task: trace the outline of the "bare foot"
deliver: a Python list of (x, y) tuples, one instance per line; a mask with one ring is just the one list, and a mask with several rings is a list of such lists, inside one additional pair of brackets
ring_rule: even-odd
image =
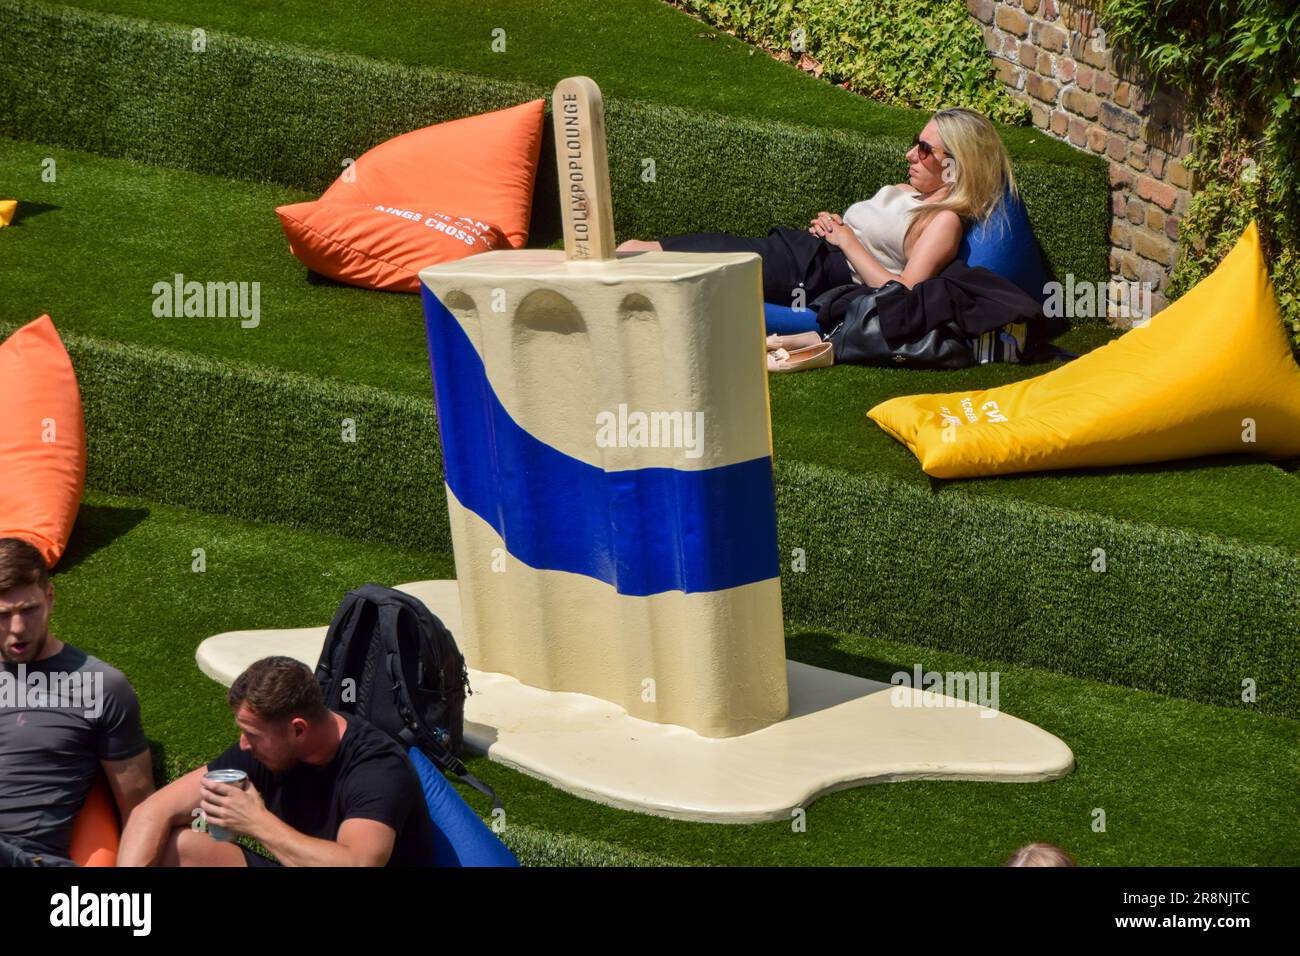
[(662, 247), (660, 243), (656, 241), (632, 240), (627, 240), (616, 248), (616, 252), (635, 252), (662, 251)]

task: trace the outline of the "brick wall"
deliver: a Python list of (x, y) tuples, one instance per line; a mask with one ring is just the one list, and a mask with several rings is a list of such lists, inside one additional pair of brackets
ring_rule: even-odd
[[(1034, 126), (1083, 150), (1104, 156), (1109, 161), (1111, 190), (1110, 269), (1114, 282), (1149, 282), (1153, 314), (1168, 304), (1165, 293), (1176, 255), (1179, 223), (1189, 198), (1190, 175), (1179, 161), (1190, 149), (1184, 102), (1178, 94), (1162, 90), (1153, 94), (1150, 82), (1107, 43), (1105, 33), (1093, 12), (1062, 0), (964, 0), (971, 15), (980, 22), (1000, 78), (1015, 95), (1030, 104)], [(1134, 320), (1118, 317), (1118, 304), (1112, 301), (1111, 320), (1124, 327)]]

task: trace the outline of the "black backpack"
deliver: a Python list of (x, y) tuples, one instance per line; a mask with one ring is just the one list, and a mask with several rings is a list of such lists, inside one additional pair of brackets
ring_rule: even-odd
[(451, 773), (492, 799), (494, 808), (502, 806), (494, 791), (469, 773), (459, 757), (462, 747), (464, 701), (470, 690), (466, 664), (448, 628), (419, 600), (406, 592), (368, 583), (346, 594), (329, 627), (315, 672), (329, 709), (362, 717), (407, 747), (416, 746), (442, 771)]

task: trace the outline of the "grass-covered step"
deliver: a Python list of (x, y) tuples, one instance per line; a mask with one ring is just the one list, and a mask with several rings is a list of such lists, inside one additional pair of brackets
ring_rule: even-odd
[[(1300, 654), (1293, 637), (1300, 629), (1300, 557), (1280, 547), (1115, 518), (996, 495), (941, 493), (879, 473), (853, 472), (777, 457), (776, 474), (786, 620), (829, 629), (882, 633), (922, 646), (949, 648), (1197, 700), (1300, 717)], [(86, 406), (90, 486), (257, 520), (275, 521), (448, 555), (450, 541), (432, 401), (264, 370), (238, 369), (197, 356), (67, 336)], [(343, 440), (343, 421), (355, 422), (354, 441)], [(1242, 699), (1243, 681), (1254, 686), (1255, 703)]]
[[(377, 293), (311, 279), (290, 253), (272, 209), (304, 197), (302, 192), (0, 139), (0, 191), (20, 199), (18, 218), (0, 237), (0, 253), (8, 264), (0, 321), (11, 328), (47, 311), (62, 331), (114, 342), (185, 352), (220, 362), (230, 396), (214, 407), (212, 387), (187, 389), (179, 379), (148, 401), (160, 426), (169, 408), (196, 433), (269, 414), (239, 382), (235, 369), (254, 368), (382, 389), (430, 410), (432, 391), (422, 317), (416, 296)], [(844, 367), (811, 374), (770, 377), (777, 460), (797, 460), (857, 473), (881, 473), (941, 494), (973, 494), (1011, 498), (1292, 549), (1300, 548), (1300, 483), (1291, 472), (1243, 457), (981, 480), (939, 481), (926, 478), (911, 454), (864, 416), (870, 406), (895, 395), (992, 386), (1040, 374), (1051, 366), (992, 365), (946, 372)], [(254, 328), (237, 316), (159, 317), (153, 309), (160, 294), (170, 301), (177, 274), (198, 282), (258, 283), (259, 314)], [(1084, 324), (1061, 341), (1081, 353), (1114, 338), (1116, 331)], [(249, 442), (277, 443), (299, 462), (284, 437), (243, 428)], [(133, 486), (130, 491), (159, 500), (180, 501), (157, 488)], [(394, 469), (403, 469), (418, 453), (393, 447)], [(46, 183), (40, 175), (45, 158), (54, 159), (57, 179)], [(212, 511), (227, 511), (210, 500), (189, 502)], [(133, 367), (137, 360), (124, 354), (110, 363)], [(129, 415), (112, 423), (127, 436)], [(266, 511), (245, 517), (277, 520)], [(119, 401), (137, 402), (132, 391)]]
[[(830, 795), (813, 802), (799, 828), (787, 823), (741, 826), (692, 824), (621, 812), (574, 797), (480, 757), (470, 768), (499, 791), (506, 804), (504, 838), (526, 863), (595, 865), (667, 862), (715, 864), (995, 865), (1023, 843), (1044, 839), (1062, 845), (1087, 865), (1294, 865), (1300, 861), (1300, 839), (1292, 825), (1300, 805), (1292, 782), (1300, 756), (1294, 722), (1252, 712), (1232, 711), (876, 638), (791, 626), (787, 646), (793, 659), (887, 682), (899, 670), (998, 674), (998, 708), (1060, 736), (1074, 751), (1078, 768), (1066, 778), (1041, 785), (922, 782), (876, 785)], [(193, 653), (203, 638), (225, 630), (324, 624), (345, 591), (368, 580), (388, 584), (452, 573), (448, 558), (92, 493), (86, 499), (64, 562), (55, 574), (54, 633), (123, 669), (141, 697), (145, 729), (154, 747), (160, 779), (176, 778), (227, 746), (236, 733), (221, 687), (198, 672)], [(471, 805), (486, 816), (487, 802), (467, 791)], [(203, 549), (204, 571), (195, 571), (196, 549)]]
[[(1289, 554), (1300, 556), (1300, 459), (1269, 461), (1248, 455), (1222, 455), (1122, 467), (1072, 469), (975, 479), (935, 479), (923, 473), (915, 455), (866, 416), (867, 409), (897, 395), (956, 392), (994, 387), (1049, 372), (1056, 364), (1019, 366), (997, 363), (960, 370), (935, 371), (839, 366), (827, 372), (769, 377), (774, 439), (777, 457), (858, 474), (874, 474), (906, 482), (929, 498), (994, 498), (1076, 511), (1087, 511), (1121, 520), (1276, 547)], [(1083, 352), (1114, 337), (1097, 330), (1082, 328), (1059, 340)]]
[[(273, 209), (309, 198), (309, 193), (275, 184), (250, 183), (0, 137), (0, 192), (20, 200), (14, 224), (5, 231), (0, 253), (12, 266), (5, 278), (5, 296), (0, 299), (0, 321), (19, 323), (47, 311), (62, 329), (130, 343), (197, 352), (237, 364), (252, 364), (383, 388), (419, 397), (432, 395), (419, 297), (362, 290), (312, 276), (291, 254)], [(176, 275), (187, 281), (246, 284), (246, 296), (218, 315), (188, 316), (173, 313)], [(1084, 324), (1062, 343), (1082, 352), (1114, 337), (1114, 330)], [(238, 302), (257, 305), (256, 317), (236, 315)], [(907, 373), (893, 373), (892, 382), (908, 382)], [(826, 376), (812, 376), (820, 388)], [(53, 182), (42, 174), (52, 168)]]
[(388, 585), (425, 578), (455, 576), (448, 558), (440, 555), (184, 510), (140, 499), (112, 497), (91, 492), (85, 496), (67, 552), (53, 576), (57, 596), (51, 627), (57, 635), (121, 668), (138, 688), (147, 735), (163, 744), (161, 767), (170, 778), (189, 770), (232, 734), (233, 725), (219, 685), (199, 673), (193, 657), (198, 644), (211, 634), (254, 627), (294, 627), (305, 621), (326, 623), (345, 592), (368, 581)]
[(82, 393), (88, 445), (87, 485), (93, 488), (254, 520), (270, 521), (445, 555), (451, 548), (439, 442), (432, 398), (422, 400), (382, 390), (215, 362), (197, 355), (150, 349), (65, 335)]
[[(905, 150), (926, 119), (924, 113), (888, 110), (769, 62), (762, 65), (771, 85), (793, 93), (774, 93), (769, 102), (794, 102), (793, 110), (777, 118), (707, 112), (707, 97), (663, 91), (704, 88), (700, 78), (688, 79), (696, 56), (714, 61), (717, 88), (731, 88), (733, 98), (762, 102), (747, 80), (763, 56), (694, 52), (703, 25), (652, 0), (617, 5), (596, 15), (608, 30), (572, 30), (573, 15), (553, 16), (545, 34), (532, 27), (546, 18), (546, 8), (500, 3), (483, 8), (463, 3), (427, 6), (409, 20), (362, 17), (355, 7), (338, 4), (333, 13), (335, 51), (352, 35), (373, 55), (376, 36), (396, 45), (424, 43), (421, 66), (302, 46), (321, 37), (311, 25), (317, 7), (305, 4), (209, 11), (234, 32), (206, 31), (202, 52), (194, 50), (194, 25), (178, 25), (19, 0), (0, 0), (0, 36), (21, 55), (0, 59), (0, 129), (17, 138), (318, 192), (338, 175), (346, 158), (410, 129), (547, 96), (560, 77), (583, 71), (608, 87), (605, 104), (613, 197), (620, 239), (717, 228), (762, 236), (772, 224), (801, 225), (816, 209), (842, 209), (905, 174)], [(1055, 272), (1084, 281), (1105, 281), (1110, 191), (1104, 162), (1037, 133), (1007, 131), (1016, 171), (1036, 233)], [(491, 27), (523, 23), (512, 80), (453, 71), (435, 60), (452, 45), (441, 38), (444, 20), (480, 27), (484, 39), (450, 58), (460, 64), (491, 44)], [(624, 97), (615, 92), (660, 21), (671, 26), (658, 54), (671, 61), (685, 43), (686, 67)], [(548, 121), (538, 174), (532, 233), (543, 246), (559, 235), (554, 141)], [(539, 41), (560, 36), (566, 40), (547, 55), (538, 54)], [(637, 19), (646, 17), (647, 35), (630, 42)], [(189, 16), (175, 3), (170, 18)], [(168, 16), (164, 4), (147, 12)]]
[[(0, 321), (22, 322), (48, 312), (60, 330), (90, 334), (110, 340), (197, 353), (224, 360), (382, 388), (407, 395), (431, 398), (432, 388), (418, 296), (363, 290), (323, 280), (314, 283), (305, 267), (292, 256), (274, 209), (309, 197), (305, 193), (277, 185), (247, 183), (0, 138), (0, 193), (20, 201), (14, 223), (0, 235), (0, 256), (5, 264), (4, 295), (0, 297)], [(214, 314), (197, 317), (174, 313), (173, 291), (177, 274), (185, 281), (244, 284), (245, 297), (214, 295)], [(53, 160), (54, 183), (41, 179), (46, 159)], [(240, 302), (256, 308), (256, 316), (246, 319), (237, 314)]]
[[(537, 0), (523, 5), (513, 0), (399, 0), (363, 10), (346, 0), (88, 0), (71, 0), (67, 6), (280, 42), (392, 62), (525, 83), (543, 83), (576, 73), (593, 77), (607, 96), (802, 125), (852, 129), (871, 135), (912, 136), (921, 112), (882, 105), (775, 61), (752, 46), (658, 0)], [(1009, 127), (1003, 131), (1011, 147), (1064, 163), (1081, 163), (1078, 152), (1059, 142), (1045, 141), (1033, 129)]]
[[(777, 511), (782, 558), (782, 591), (787, 620), (828, 629), (884, 634), (907, 643), (971, 654), (1214, 704), (1300, 718), (1300, 557), (1293, 538), (1286, 548), (1057, 507), (1010, 496), (937, 492), (915, 483), (786, 460), (777, 465)], [(1283, 501), (1294, 502), (1296, 478), (1288, 476)]]

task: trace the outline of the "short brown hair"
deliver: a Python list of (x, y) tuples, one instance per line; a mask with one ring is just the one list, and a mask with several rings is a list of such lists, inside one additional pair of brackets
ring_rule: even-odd
[(228, 704), (236, 712), (243, 703), (261, 719), (272, 722), (282, 722), (301, 716), (313, 724), (323, 720), (328, 714), (321, 689), (311, 670), (299, 660), (285, 656), (272, 656), (255, 662), (236, 678), (228, 691)]
[(49, 570), (41, 552), (26, 540), (9, 537), (0, 539), (0, 593), (35, 583), (43, 590), (47, 585), (49, 580)]
[(1032, 843), (1021, 848), (1004, 863), (1004, 867), (1078, 867), (1077, 862), (1061, 848), (1049, 843)]

